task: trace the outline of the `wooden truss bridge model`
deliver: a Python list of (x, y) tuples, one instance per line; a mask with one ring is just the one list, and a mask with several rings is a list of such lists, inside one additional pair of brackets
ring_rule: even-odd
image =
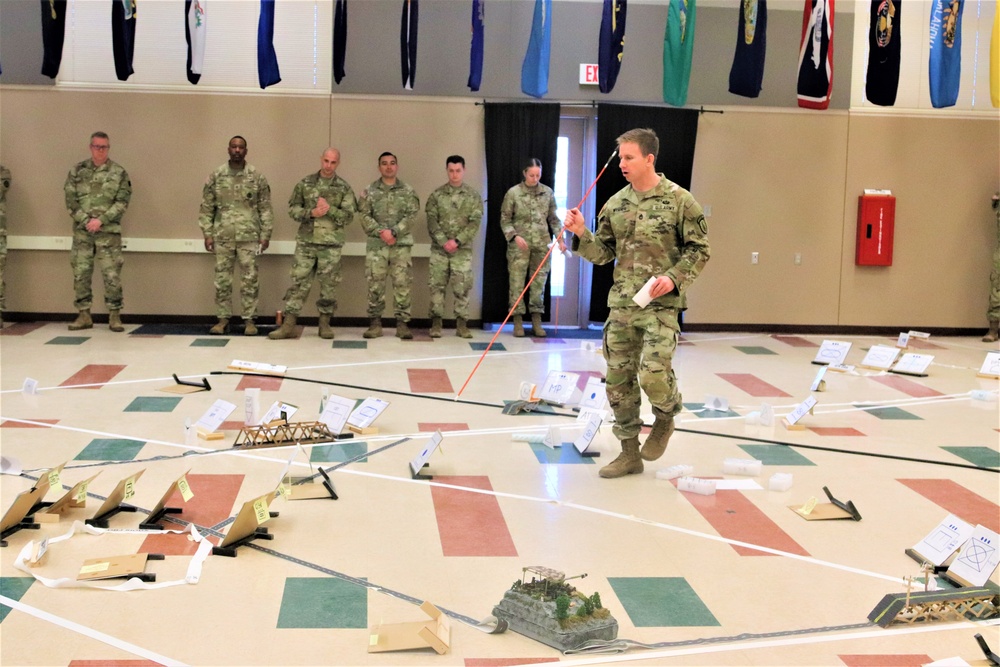
[(245, 449), (284, 446), (295, 444), (314, 444), (334, 441), (336, 437), (324, 423), (319, 421), (287, 422), (283, 420), (277, 420), (265, 425), (243, 427), (238, 433), (233, 446)]

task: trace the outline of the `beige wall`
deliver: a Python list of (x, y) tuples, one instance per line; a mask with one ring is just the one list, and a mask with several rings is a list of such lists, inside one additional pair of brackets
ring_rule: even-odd
[[(688, 323), (953, 327), (982, 327), (996, 225), (988, 203), (1000, 180), (1000, 123), (996, 118), (914, 117), (743, 108), (701, 116), (691, 190), (702, 203), (711, 206), (712, 261), (692, 289)], [(0, 161), (13, 170), (14, 184), (8, 196), (8, 226), (11, 237), (68, 237), (70, 227), (61, 192), (68, 167), (86, 157), (89, 132), (102, 128), (111, 134), (113, 158), (129, 169), (135, 192), (125, 223), (126, 238), (193, 240), (190, 253), (128, 252), (124, 271), (126, 314), (210, 315), (213, 311), (212, 258), (198, 248), (200, 235), (196, 223), (201, 186), (208, 173), (226, 160), (226, 140), (235, 133), (248, 137), (250, 162), (259, 167), (271, 181), (276, 215), (275, 241), (292, 241), (295, 229), (284, 208), (295, 181), (317, 168), (320, 151), (330, 143), (342, 149), (341, 175), (359, 192), (377, 177), (376, 155), (387, 149), (400, 158), (400, 177), (415, 187), (423, 203), (430, 191), (445, 181), (444, 158), (458, 152), (467, 159), (467, 181), (485, 191), (482, 109), (469, 100), (414, 98), (311, 97), (82, 91), (4, 87), (0, 104)], [(7, 261), (8, 311), (67, 314), (72, 308), (72, 283), (67, 250), (14, 250)], [(897, 197), (897, 232), (892, 268), (854, 267), (854, 241), (857, 197), (864, 188), (889, 188)], [(268, 252), (262, 259), (261, 315), (280, 309), (292, 257)], [(366, 309), (362, 257), (346, 258), (338, 317), (363, 317)], [(426, 258), (415, 258), (414, 317), (427, 316)], [(422, 215), (417, 226), (417, 244), (428, 243)], [(474, 289), (473, 317), (479, 316), (480, 277)], [(360, 226), (354, 225), (347, 240), (362, 241)], [(758, 266), (749, 264), (754, 250), (761, 255)], [(311, 303), (302, 314), (316, 315)]]

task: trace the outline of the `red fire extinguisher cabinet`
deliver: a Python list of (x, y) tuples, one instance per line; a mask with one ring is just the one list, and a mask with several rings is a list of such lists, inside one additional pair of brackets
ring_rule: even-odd
[(894, 229), (895, 199), (888, 191), (867, 191), (859, 197), (858, 210), (856, 254), (856, 266), (891, 266), (892, 262)]

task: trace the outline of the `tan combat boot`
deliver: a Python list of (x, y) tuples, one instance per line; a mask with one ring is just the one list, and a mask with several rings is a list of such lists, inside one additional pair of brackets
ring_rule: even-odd
[(633, 437), (626, 440), (621, 441), (622, 453), (610, 464), (600, 469), (599, 474), (602, 478), (616, 478), (631, 474), (638, 474), (643, 472), (643, 463), (639, 451), (639, 445), (638, 438)]
[(543, 338), (547, 336), (545, 331), (542, 326), (541, 317), (541, 313), (532, 313), (531, 317), (532, 321), (532, 335), (536, 337), (541, 337)]
[(229, 322), (229, 318), (219, 318), (216, 324), (210, 329), (209, 334), (212, 335), (224, 335), (226, 334)]
[(268, 338), (272, 340), (295, 338), (297, 315), (293, 314), (285, 313), (281, 326), (268, 334)]
[(323, 315), (322, 313), (319, 317), (318, 331), (320, 338), (329, 340), (335, 337), (334, 331), (331, 325), (331, 315)]
[(401, 321), (397, 321), (396, 332), (397, 337), (403, 340), (413, 340), (413, 335), (409, 328), (407, 323), (400, 320)]
[(473, 338), (472, 332), (468, 329), (467, 325), (467, 321), (463, 318), (457, 318), (456, 325), (456, 335), (462, 338), (469, 339)]
[(994, 320), (989, 322), (989, 330), (987, 334), (982, 338), (982, 342), (996, 342), (1000, 337), (1000, 332), (998, 332), (998, 328), (1000, 328), (1000, 322)]
[(640, 451), (641, 458), (648, 461), (654, 461), (660, 458), (663, 454), (667, 446), (669, 440), (674, 431), (674, 421), (672, 417), (664, 419), (657, 417), (654, 422), (651, 432), (647, 437)]
[(435, 338), (440, 338), (442, 335), (442, 318), (438, 317), (432, 318), (432, 322), (430, 330), (430, 337)]
[(383, 334), (381, 322), (381, 318), (377, 317), (371, 318), (371, 319), (369, 328), (363, 333), (363, 338), (370, 339), (381, 337)]
[(77, 318), (72, 323), (68, 325), (68, 329), (72, 331), (87, 329), (93, 328), (93, 323), (89, 309), (84, 309), (79, 311)]
[(513, 315), (513, 336), (519, 338), (525, 336), (525, 332), (523, 326), (523, 319), (521, 315)]
[(244, 322), (244, 336), (255, 336), (258, 334), (258, 330), (253, 319), (243, 318)]
[(120, 316), (120, 311), (116, 310), (111, 310), (109, 313), (109, 329), (113, 332), (123, 332), (124, 328)]

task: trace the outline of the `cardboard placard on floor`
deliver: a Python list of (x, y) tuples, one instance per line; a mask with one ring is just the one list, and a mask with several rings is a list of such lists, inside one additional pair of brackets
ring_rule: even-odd
[(447, 653), (450, 646), (450, 624), (446, 616), (431, 603), (426, 601), (419, 607), (432, 620), (382, 625), (371, 628), (368, 649), (369, 653), (432, 648), (439, 654)]
[(34, 515), (34, 520), (43, 523), (55, 523), (59, 522), (61, 514), (68, 508), (81, 508), (86, 506), (86, 494), (89, 484), (101, 473), (99, 472), (92, 476), (75, 484), (72, 488), (45, 510), (38, 512)]
[(85, 560), (77, 576), (78, 581), (89, 581), (112, 578), (127, 577), (144, 573), (148, 556), (147, 552), (134, 554), (97, 558)]

